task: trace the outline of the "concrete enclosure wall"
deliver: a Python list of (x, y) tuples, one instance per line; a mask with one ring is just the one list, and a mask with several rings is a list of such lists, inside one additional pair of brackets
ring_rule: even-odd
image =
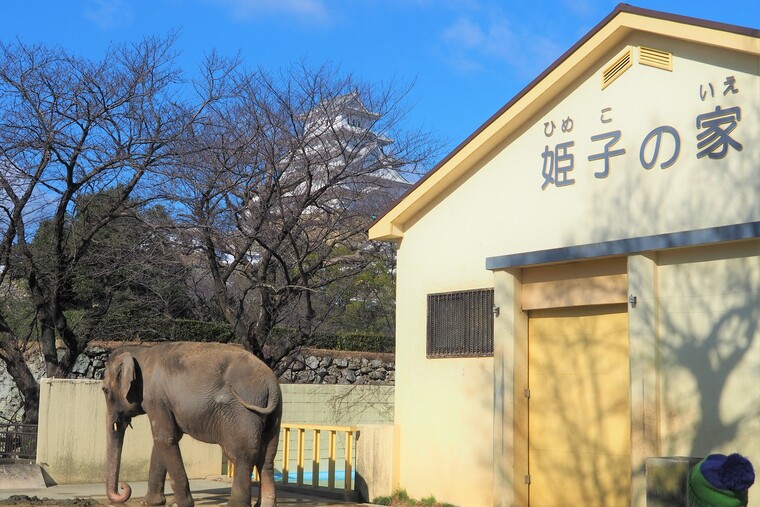
[[(100, 388), (102, 382), (89, 380), (42, 379), (40, 389), (40, 410), (38, 434), (37, 461), (57, 484), (97, 482), (104, 480), (106, 449), (106, 404)], [(122, 456), (120, 478), (127, 481), (147, 480), (152, 440), (148, 417), (138, 417), (132, 420), (133, 429), (127, 429)], [(201, 478), (221, 473), (222, 454), (219, 446), (202, 443), (186, 436), (182, 439), (180, 446), (188, 478)]]
[[(43, 379), (40, 385), (40, 413), (37, 444), (37, 461), (54, 481), (60, 484), (71, 483), (94, 482), (104, 480), (106, 449), (106, 405), (98, 381), (86, 380)], [(136, 417), (132, 422), (133, 429), (128, 429), (124, 439), (120, 478), (127, 481), (146, 480), (153, 442), (148, 417)], [(222, 452), (219, 446), (206, 444), (185, 436), (180, 445), (188, 477), (195, 479), (221, 473)]]
[[(43, 379), (41, 383), (40, 412), (38, 435), (37, 460), (53, 480), (59, 484), (97, 482), (103, 480), (106, 451), (105, 434), (106, 407), (99, 381), (86, 380)], [(393, 386), (336, 386), (296, 385), (282, 385), (284, 402), (283, 421), (288, 422), (349, 425), (366, 424), (393, 424)], [(127, 430), (123, 451), (120, 478), (128, 481), (147, 480), (152, 439), (148, 417), (138, 417), (132, 420), (133, 429)], [(201, 443), (185, 435), (180, 446), (188, 477), (201, 478), (220, 474), (222, 469), (222, 454), (219, 445)]]
[(356, 446), (356, 490), (360, 493), (363, 500), (371, 502), (379, 496), (390, 496), (398, 487), (398, 473), (399, 469), (398, 460), (399, 455), (398, 450), (398, 427), (390, 425), (360, 425)]
[(307, 384), (281, 384), (284, 402), (283, 411), (283, 422), (288, 422), (321, 425), (393, 424), (394, 416), (394, 386), (311, 385)]
[[(385, 479), (391, 476), (391, 460), (397, 454), (393, 439), (394, 395), (394, 386), (283, 384), (283, 422), (310, 425), (339, 426), (358, 426), (359, 430), (355, 443), (354, 465), (357, 475), (357, 489), (360, 485), (359, 477), (364, 477), (362, 493), (370, 500), (376, 496), (390, 493), (391, 481)], [(336, 470), (345, 470), (345, 455), (346, 437), (344, 432), (338, 432), (336, 436)], [(296, 471), (298, 456), (298, 431), (291, 431), (290, 436), (289, 470)], [(320, 442), (320, 470), (328, 470), (328, 437), (324, 432)], [(304, 441), (304, 457), (311, 464), (314, 444), (313, 432), (307, 430)], [(280, 471), (283, 461), (283, 441), (285, 432), (281, 431), (278, 453), (275, 459), (275, 469)], [(306, 465), (307, 471), (311, 470), (310, 465)], [(375, 495), (370, 498), (367, 494)]]

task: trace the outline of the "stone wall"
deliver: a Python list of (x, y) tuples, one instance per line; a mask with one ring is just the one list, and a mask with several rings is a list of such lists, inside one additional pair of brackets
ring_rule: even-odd
[[(310, 384), (371, 385), (394, 385), (395, 377), (395, 362), (392, 354), (333, 351), (314, 349), (305, 349), (289, 356), (278, 370), (281, 383)], [(92, 346), (77, 358), (69, 378), (90, 379), (102, 379), (106, 360), (110, 351), (102, 346)]]
[(395, 385), (395, 363), (393, 354), (364, 354), (357, 352), (330, 351), (311, 349), (293, 355), (284, 363), (289, 365), (279, 376), (281, 382), (286, 383), (308, 384), (375, 385)]
[(108, 357), (110, 350), (100, 346), (96, 346), (86, 349), (84, 353), (80, 354), (77, 358), (70, 374), (68, 378), (79, 379), (92, 379), (99, 380), (103, 378), (105, 363)]
[[(395, 363), (393, 354), (338, 351), (331, 351), (316, 349), (303, 349), (288, 357), (277, 370), (281, 383), (288, 384), (370, 385), (382, 385), (393, 386), (395, 382)], [(78, 356), (68, 378), (75, 379), (102, 379), (107, 358), (110, 351), (115, 345), (99, 342), (88, 347), (85, 352)], [(19, 420), (23, 413), (20, 396), (13, 381), (0, 362), (0, 419)], [(44, 364), (40, 354), (37, 352), (29, 356), (28, 362), (38, 379), (42, 378), (44, 371)]]
[[(5, 364), (0, 361), (0, 423), (11, 421), (17, 422), (22, 420), (24, 413), (21, 397), (15, 383), (6, 370)], [(38, 381), (44, 376), (45, 368), (42, 356), (38, 351), (32, 349), (26, 355), (27, 363), (32, 373)]]

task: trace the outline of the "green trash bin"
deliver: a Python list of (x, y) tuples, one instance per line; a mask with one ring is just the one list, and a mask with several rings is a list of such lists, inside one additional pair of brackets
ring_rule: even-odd
[(646, 459), (646, 491), (647, 507), (688, 507), (687, 492), (687, 480), (691, 467), (698, 463), (703, 458), (693, 457), (651, 457)]

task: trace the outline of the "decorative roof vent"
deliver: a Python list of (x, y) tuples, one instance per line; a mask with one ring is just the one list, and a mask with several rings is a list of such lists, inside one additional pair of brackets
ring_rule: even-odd
[(602, 82), (601, 84), (602, 90), (608, 86), (616, 79), (632, 66), (633, 62), (632, 52), (632, 48), (628, 47), (624, 52), (613, 60), (602, 72)]
[(645, 65), (663, 69), (668, 71), (672, 71), (673, 63), (672, 53), (666, 51), (645, 47), (639, 47), (639, 63)]

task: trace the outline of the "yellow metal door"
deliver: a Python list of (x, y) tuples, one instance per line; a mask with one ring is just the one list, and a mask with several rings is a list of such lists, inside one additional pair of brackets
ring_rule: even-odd
[(531, 507), (597, 506), (602, 507), (629, 506), (631, 473), (630, 384), (627, 314), (625, 305), (533, 311), (529, 314), (528, 376), (529, 387), (528, 414), (529, 503)]

